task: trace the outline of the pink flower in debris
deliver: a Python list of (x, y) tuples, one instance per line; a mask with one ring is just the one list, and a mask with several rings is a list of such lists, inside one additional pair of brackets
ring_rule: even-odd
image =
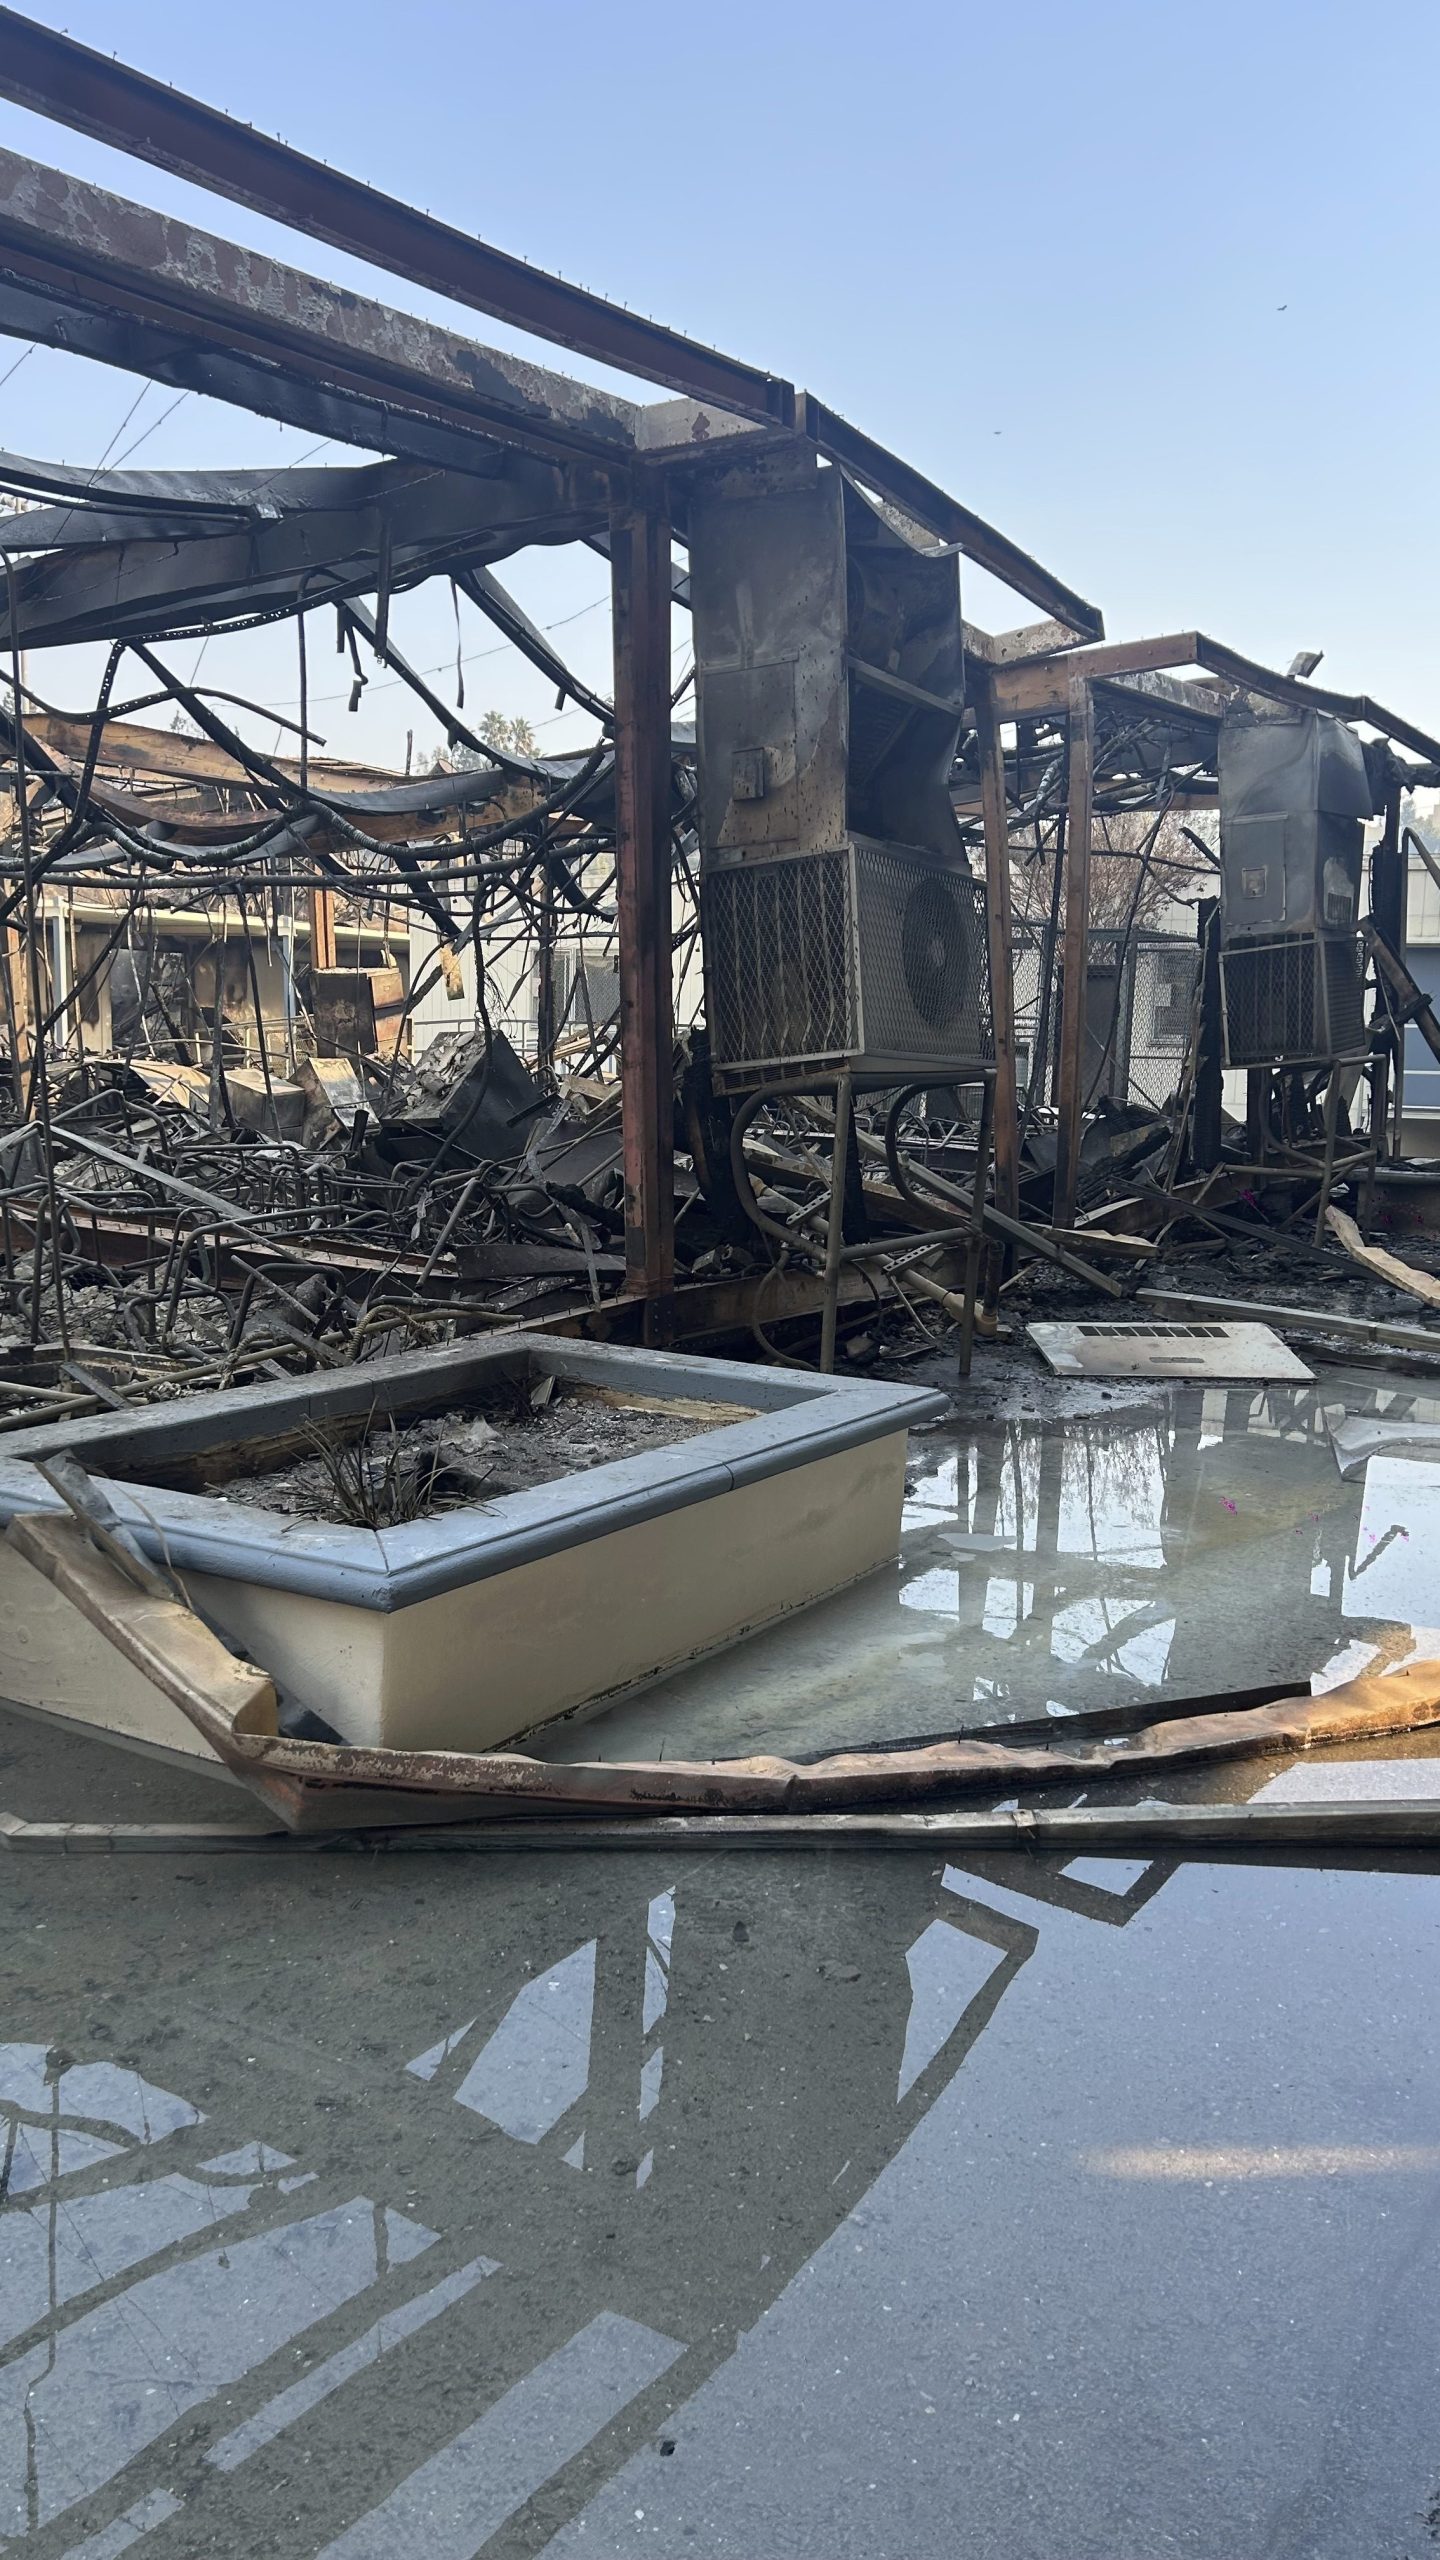
[(1228, 1497), (1222, 1497), (1225, 1509), (1232, 1514), (1236, 1514), (1238, 1510), (1238, 1506), (1236, 1502)]

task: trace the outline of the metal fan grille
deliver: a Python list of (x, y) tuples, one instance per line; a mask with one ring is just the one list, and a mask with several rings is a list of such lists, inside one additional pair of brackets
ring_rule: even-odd
[(1233, 1066), (1322, 1061), (1364, 1053), (1363, 959), (1357, 938), (1302, 935), (1234, 942), (1220, 954), (1227, 1063)]
[(853, 1053), (859, 1042), (858, 1000), (851, 924), (850, 855), (838, 852), (712, 869), (702, 883), (702, 912), (709, 1026), (715, 1063), (734, 1068), (762, 1068), (844, 1057)]
[(1362, 1055), (1368, 1046), (1364, 1009), (1364, 949), (1356, 936), (1327, 939), (1322, 945), (1331, 1054), (1339, 1057)]
[(914, 1061), (916, 1065), (986, 1063), (992, 1055), (984, 887), (958, 866), (942, 870), (902, 851), (863, 841), (856, 844), (858, 923), (863, 975), (865, 1047), (872, 1057)]

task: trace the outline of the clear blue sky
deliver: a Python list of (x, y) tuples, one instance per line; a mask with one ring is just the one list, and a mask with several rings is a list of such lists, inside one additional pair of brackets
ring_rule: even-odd
[[(974, 7), (905, 0), (869, 10), (753, 0), (690, 10), (636, 0), (495, 9), (440, 0), (288, 0), (201, 11), (190, 0), (70, 0), (50, 22), (514, 251), (790, 377), (907, 455), (1101, 604), (1114, 638), (1197, 624), (1271, 663), (1323, 646), (1322, 680), (1366, 689), (1429, 726), (1440, 726), (1440, 550), (1435, 489), (1438, 9), (1410, 0), (1343, 8), (1331, 0)], [(422, 311), (442, 305), (2, 103), (0, 142)], [(136, 392), (128, 379), (43, 350), (0, 389), (0, 444), (94, 464)], [(539, 620), (579, 613), (562, 638), (578, 666), (603, 681), (609, 652), (600, 563), (584, 553), (529, 558), (507, 576)], [(191, 398), (134, 453), (135, 465), (267, 460), (304, 450), (304, 439)], [(205, 675), (293, 693), (294, 635), (213, 644)], [(347, 752), (403, 752), (404, 695), (374, 693), (359, 720), (331, 705), (330, 737)], [(503, 655), (471, 666), (468, 702), (549, 714), (541, 681)], [(404, 607), (397, 628), (425, 665), (455, 655), (449, 598)], [(965, 602), (976, 620), (1027, 619), (972, 576)], [(35, 681), (80, 698), (83, 664), (37, 659)], [(111, 461), (174, 397), (152, 389)], [(573, 714), (541, 733), (556, 747), (588, 734)], [(443, 310), (475, 335), (507, 343), (492, 323)], [(466, 654), (494, 644), (466, 607)]]

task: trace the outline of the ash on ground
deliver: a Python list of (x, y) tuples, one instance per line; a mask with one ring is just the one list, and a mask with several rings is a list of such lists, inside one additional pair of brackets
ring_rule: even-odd
[(270, 1471), (229, 1479), (224, 1489), (226, 1499), (323, 1523), (387, 1527), (492, 1500), (702, 1435), (742, 1416), (742, 1407), (702, 1417), (615, 1407), (592, 1399), (556, 1394), (544, 1406), (484, 1417), (461, 1409), (398, 1423), (379, 1417), (357, 1438), (316, 1436), (315, 1453)]

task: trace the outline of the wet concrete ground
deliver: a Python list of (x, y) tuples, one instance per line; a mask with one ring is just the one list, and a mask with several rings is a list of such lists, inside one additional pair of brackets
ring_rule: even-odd
[(1425, 1387), (1358, 1369), (1325, 1368), (1312, 1387), (1140, 1387), (1051, 1379), (1025, 1354), (981, 1369), (955, 1420), (914, 1435), (900, 1565), (746, 1646), (680, 1674), (591, 1720), (560, 1725), (536, 1746), (554, 1756), (676, 1756), (770, 1748), (806, 1751), (1163, 1694), (1192, 1695), (1269, 1680), (1325, 1684), (1440, 1648), (1440, 1463), (1380, 1455), (1362, 1477), (1342, 1480), (1330, 1442), (1326, 1411), (1399, 1417), (1440, 1411)]
[[(1440, 2540), (1440, 2038), (1434, 2033), (1440, 1886), (1430, 1875), (999, 1858), (962, 1871), (923, 1852), (866, 1848), (783, 1852), (299, 1852), (6, 1860), (0, 2091), (0, 2547), (31, 2560), (383, 2560), (639, 2553), (970, 2560), (1424, 2560)], [(1104, 1404), (1090, 1388), (1055, 1432), (1022, 1418), (924, 1442), (901, 1572), (570, 1737), (615, 1753), (638, 1731), (709, 1731), (723, 1682), (767, 1741), (904, 1731), (1127, 1694), (1440, 1652), (1434, 1470), (1343, 1485), (1312, 1404), (1207, 1406), (1187, 1391)], [(0, 1802), (24, 1814), (153, 1821), (239, 1810), (210, 1784), (0, 1715)], [(1248, 1773), (1245, 1790), (1316, 1784), (1311, 1763)], [(1424, 1785), (1424, 1744), (1395, 1753), (1394, 1784)]]

